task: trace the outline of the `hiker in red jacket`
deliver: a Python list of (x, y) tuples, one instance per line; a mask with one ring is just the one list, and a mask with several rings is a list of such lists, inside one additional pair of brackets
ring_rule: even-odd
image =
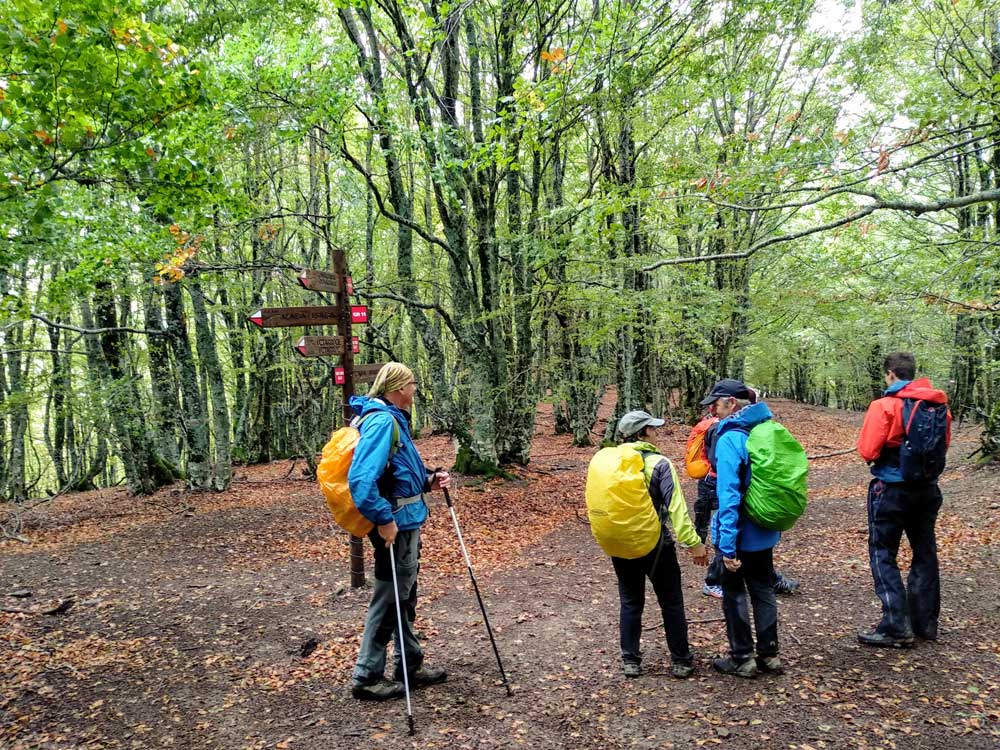
[[(913, 354), (897, 351), (887, 356), (884, 363), (886, 389), (883, 397), (870, 403), (857, 444), (858, 453), (871, 466), (872, 480), (868, 490), (869, 556), (876, 594), (882, 602), (883, 614), (880, 624), (872, 630), (859, 633), (858, 638), (863, 645), (902, 648), (912, 647), (914, 635), (926, 640), (937, 640), (940, 605), (940, 583), (935, 534), (936, 518), (943, 500), (936, 480), (944, 465), (944, 453), (950, 441), (951, 414), (947, 409), (947, 395), (934, 388), (926, 377), (914, 381), (916, 366)], [(912, 561), (905, 589), (897, 563), (898, 547), (905, 531), (912, 550)], [(904, 413), (909, 423), (909, 430), (904, 424)], [(922, 425), (917, 433), (915, 419)]]

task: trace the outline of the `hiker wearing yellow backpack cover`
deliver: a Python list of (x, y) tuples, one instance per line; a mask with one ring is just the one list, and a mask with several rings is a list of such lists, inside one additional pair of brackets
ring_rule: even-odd
[[(617, 427), (619, 434), (629, 441), (616, 447), (602, 449), (594, 456), (588, 469), (586, 496), (592, 532), (604, 551), (611, 557), (618, 583), (620, 598), (620, 644), (625, 678), (637, 678), (641, 673), (640, 641), (647, 577), (651, 581), (659, 604), (672, 664), (670, 673), (677, 678), (688, 678), (694, 673), (693, 656), (689, 645), (680, 574), (674, 539), (688, 549), (695, 564), (707, 565), (707, 550), (701, 542), (690, 519), (676, 470), (655, 444), (657, 436), (654, 430), (665, 422), (637, 409), (622, 416)], [(662, 520), (669, 518), (673, 538)]]
[[(413, 442), (410, 430), (410, 411), (417, 386), (412, 371), (402, 363), (390, 362), (381, 368), (367, 396), (351, 396), (350, 405), (358, 416), (355, 421), (360, 433), (348, 476), (351, 495), (360, 513), (375, 526), (368, 535), (374, 550), (374, 582), (361, 645), (353, 672), (352, 695), (361, 700), (385, 700), (404, 696), (403, 671), (399, 650), (404, 647), (409, 685), (426, 685), (444, 681), (447, 676), (444, 669), (423, 665), (423, 653), (413, 630), (417, 593), (421, 528), (429, 515), (423, 493), (448, 487), (451, 479), (446, 471), (434, 472), (425, 466)], [(385, 680), (386, 652), (389, 640), (396, 640), (393, 680)], [(403, 615), (401, 628), (398, 623), (394, 588), (393, 561)], [(400, 644), (400, 629), (404, 642)]]

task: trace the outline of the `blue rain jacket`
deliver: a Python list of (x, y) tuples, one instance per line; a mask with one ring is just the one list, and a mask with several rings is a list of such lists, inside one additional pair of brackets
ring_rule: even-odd
[(748, 406), (718, 423), (714, 454), (719, 507), (712, 523), (712, 538), (723, 555), (730, 558), (738, 558), (740, 551), (760, 551), (774, 547), (780, 539), (780, 533), (760, 527), (747, 518), (740, 511), (743, 497), (749, 484), (751, 469), (746, 445), (750, 429), (773, 416), (765, 402), (758, 402)]
[[(351, 396), (349, 404), (359, 417), (371, 415), (360, 424), (360, 437), (348, 475), (349, 489), (360, 513), (377, 526), (394, 520), (401, 531), (419, 529), (429, 515), (425, 500), (410, 504), (393, 512), (395, 498), (407, 498), (429, 491), (429, 480), (431, 473), (424, 465), (411, 436), (408, 418), (400, 409), (380, 399), (363, 396)], [(393, 418), (399, 426), (399, 443), (397, 451), (390, 458), (393, 430)]]

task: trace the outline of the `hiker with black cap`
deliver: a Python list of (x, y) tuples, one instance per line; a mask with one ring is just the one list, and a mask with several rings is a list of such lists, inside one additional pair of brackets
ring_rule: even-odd
[[(651, 582), (658, 601), (671, 659), (671, 676), (685, 679), (694, 673), (693, 654), (690, 650), (675, 540), (688, 549), (695, 564), (707, 565), (707, 550), (701, 542), (690, 519), (676, 470), (656, 445), (656, 429), (665, 423), (642, 410), (626, 412), (618, 422), (617, 431), (627, 442), (614, 448), (605, 448), (594, 457), (588, 470), (587, 499), (592, 529), (603, 549), (611, 556), (620, 594), (620, 644), (625, 678), (637, 678), (641, 673), (640, 641), (647, 577)], [(629, 495), (631, 490), (623, 486), (608, 486), (623, 479), (621, 466), (635, 467), (639, 475), (627, 484), (638, 491), (637, 502), (609, 509), (608, 504)], [(601, 538), (606, 530), (610, 535), (621, 534), (621, 539)], [(638, 537), (648, 538), (648, 543), (635, 547)], [(664, 516), (669, 519), (673, 537), (663, 522)], [(630, 527), (633, 520), (640, 521), (637, 530)], [(605, 510), (598, 511), (596, 506), (602, 504)]]
[[(780, 674), (783, 669), (778, 653), (778, 614), (774, 586), (773, 549), (780, 539), (780, 533), (757, 525), (741, 509), (750, 478), (750, 462), (747, 446), (749, 433), (755, 426), (773, 417), (766, 403), (757, 401), (756, 393), (739, 380), (724, 379), (717, 382), (700, 404), (711, 407), (712, 414), (720, 419), (715, 429), (715, 439), (708, 455), (717, 476), (718, 510), (712, 522), (712, 538), (723, 563), (720, 582), (723, 593), (722, 602), (730, 651), (729, 656), (716, 658), (712, 664), (719, 672), (744, 677), (755, 677), (759, 669)], [(753, 610), (754, 628), (750, 622), (750, 605)], [(755, 651), (754, 630), (756, 634), (756, 660)]]

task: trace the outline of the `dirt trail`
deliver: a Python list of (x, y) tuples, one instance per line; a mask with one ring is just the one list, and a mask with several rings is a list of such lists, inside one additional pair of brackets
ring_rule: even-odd
[[(0, 748), (324, 748), (682, 748), (718, 745), (734, 748), (996, 748), (1000, 742), (1000, 502), (996, 470), (975, 471), (961, 461), (976, 445), (973, 433), (959, 430), (943, 485), (945, 504), (938, 527), (943, 581), (942, 640), (906, 652), (866, 650), (856, 644), (855, 632), (879, 618), (866, 560), (865, 467), (851, 455), (816, 460), (812, 465), (809, 512), (776, 550), (779, 567), (802, 581), (802, 594), (780, 599), (780, 634), (787, 675), (742, 681), (713, 674), (708, 662), (725, 644), (719, 603), (700, 595), (700, 570), (682, 560), (688, 618), (699, 671), (692, 680), (676, 681), (666, 674), (666, 647), (651, 593), (645, 620), (643, 677), (627, 682), (621, 675), (617, 645), (617, 598), (614, 575), (583, 522), (582, 489), (590, 449), (573, 449), (541, 416), (533, 463), (518, 480), (478, 484), (470, 479), (455, 491), (461, 523), (515, 694), (506, 697), (445, 507), (437, 501), (426, 532), (418, 623), (429, 659), (448, 668), (450, 681), (415, 693), (416, 737), (407, 737), (403, 703), (358, 704), (346, 689), (368, 593), (346, 589), (346, 544), (332, 532), (314, 488), (286, 463), (244, 470), (231, 491), (221, 496), (163, 491), (147, 503), (108, 491), (65, 499), (26, 529), (33, 544), (0, 543), (0, 606), (29, 613), (0, 613)], [(851, 446), (861, 416), (778, 401), (771, 406), (814, 455)], [(432, 436), (419, 444), (428, 463), (449, 461), (450, 441)], [(70, 597), (74, 606), (62, 615), (36, 614)], [(684, 432), (678, 427), (670, 453), (679, 458)], [(30, 589), (27, 599), (8, 595)]]

